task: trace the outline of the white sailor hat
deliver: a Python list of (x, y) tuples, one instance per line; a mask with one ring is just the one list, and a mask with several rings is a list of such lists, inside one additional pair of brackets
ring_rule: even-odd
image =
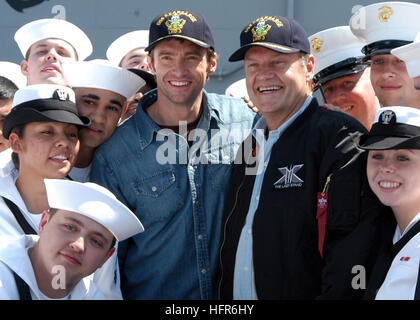
[(29, 48), (35, 43), (41, 40), (46, 39), (54, 38), (63, 40), (69, 43), (75, 50), (78, 56), (78, 60), (81, 61), (87, 58), (93, 51), (92, 43), (84, 32), (77, 26), (65, 20), (51, 18), (53, 19), (41, 19), (30, 22), (19, 28), (15, 34), (14, 38), (17, 43), (22, 54), (25, 57)]
[(85, 216), (94, 220), (109, 230), (115, 237), (117, 241), (122, 241), (136, 234), (144, 231), (144, 227), (136, 215), (115, 197), (108, 189), (91, 182), (84, 183), (63, 179), (44, 179), (47, 195), (48, 203), (51, 208), (59, 209), (74, 212)]
[(89, 118), (83, 116), (79, 116), (75, 101), (75, 94), (73, 90), (67, 87), (53, 84), (39, 84), (35, 85), (30, 85), (16, 91), (13, 99), (12, 110), (6, 117), (3, 124), (3, 136), (8, 139), (13, 128), (17, 126), (33, 122), (61, 122), (73, 124), (77, 126), (85, 126), (90, 124)]
[(112, 65), (109, 61), (102, 59), (95, 59), (95, 60), (79, 62), (67, 61), (63, 63), (63, 70), (67, 81), (70, 86), (74, 88), (92, 88), (108, 90), (120, 94), (128, 99), (134, 95), (146, 82), (138, 75), (128, 70)]
[(415, 108), (400, 106), (394, 106), (390, 107), (385, 107), (378, 110), (375, 117), (374, 123), (369, 133), (362, 136), (358, 144), (361, 149), (368, 150), (379, 150), (402, 149), (420, 149), (420, 110)]
[(412, 78), (420, 76), (420, 31), (416, 37), (413, 43), (408, 44), (391, 50), (391, 54), (392, 54), (401, 60), (405, 62), (408, 74)]
[(26, 77), (22, 74), (20, 66), (18, 64), (6, 61), (0, 61), (0, 76), (6, 78), (11, 81), (19, 88), (26, 86), (27, 81)]
[(125, 34), (121, 36), (111, 43), (106, 52), (106, 56), (109, 61), (116, 66), (119, 66), (122, 60), (126, 54), (135, 49), (140, 48), (147, 48), (149, 41), (149, 30), (137, 30)]
[(74, 91), (70, 88), (65, 86), (53, 84), (37, 84), (28, 86), (16, 92), (13, 101), (13, 107), (30, 101), (34, 101), (50, 99), (65, 100), (75, 103), (75, 95)]
[(391, 49), (407, 44), (413, 41), (417, 33), (420, 29), (420, 5), (415, 3), (403, 2), (380, 2), (360, 8), (351, 18), (349, 23), (351, 30), (361, 41), (365, 42), (365, 46), (362, 50), (367, 57), (383, 54), (390, 54)]
[(246, 85), (246, 79), (244, 78), (234, 82), (230, 85), (228, 87), (225, 91), (226, 96), (227, 95), (230, 95), (234, 97), (242, 98), (245, 97), (249, 97)]
[(315, 66), (314, 75), (315, 86), (322, 85), (331, 80), (345, 76), (358, 73), (364, 70), (368, 66), (368, 62), (363, 62), (364, 55), (361, 51), (364, 45), (351, 31), (349, 26), (339, 26), (318, 32), (309, 37), (311, 48), (311, 52), (315, 58)]

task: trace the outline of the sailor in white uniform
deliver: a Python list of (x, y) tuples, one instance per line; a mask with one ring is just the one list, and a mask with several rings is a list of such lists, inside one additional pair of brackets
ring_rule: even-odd
[(369, 151), (367, 167), (367, 175), (370, 187), (383, 204), (391, 208), (396, 220), (397, 224), (393, 239), (378, 259), (369, 281), (366, 295), (366, 299), (387, 300), (407, 300), (420, 299), (420, 279), (419, 275), (420, 249), (420, 110), (415, 108), (398, 106), (382, 108), (378, 111), (374, 123), (370, 132), (362, 137), (359, 143), (360, 148)]
[(86, 34), (77, 26), (65, 20), (64, 19), (41, 19), (30, 22), (19, 28), (16, 32), (14, 38), (21, 52), (24, 59), (21, 63), (21, 72), (27, 79), (27, 85), (41, 84), (46, 83), (66, 85), (66, 81), (62, 73), (62, 63), (65, 61), (83, 61), (92, 53), (93, 49), (92, 43)]
[(114, 65), (126, 69), (135, 69), (144, 70), (150, 72), (147, 60), (148, 53), (144, 49), (149, 45), (149, 30), (135, 30), (122, 35), (111, 43), (106, 52), (107, 59)]
[(114, 241), (121, 241), (145, 230), (136, 216), (109, 191), (105, 188), (93, 183), (81, 183), (63, 179), (44, 179), (50, 209), (43, 212), (38, 235), (24, 235), (14, 240), (9, 239), (0, 241), (0, 299), (36, 300), (59, 299), (104, 299), (104, 295), (89, 276), (99, 267), (103, 265), (115, 252)]
[[(6, 118), (4, 124), (4, 134), (7, 139), (15, 141), (11, 144), (14, 151), (18, 153), (19, 168), (15, 167), (15, 162), (10, 159), (3, 168), (3, 176), (0, 175), (0, 235), (17, 236), (25, 234), (36, 234), (39, 228), (43, 210), (49, 208), (43, 178), (65, 178), (75, 161), (79, 146), (77, 126), (82, 127), (89, 124), (89, 119), (79, 115), (75, 102), (75, 93), (69, 88), (63, 86), (48, 84), (26, 86), (15, 93), (12, 111)], [(122, 299), (120, 287), (117, 255), (113, 255), (106, 263), (93, 274), (94, 281), (100, 288), (107, 299)]]
[(112, 65), (108, 60), (96, 59), (97, 60), (78, 62), (67, 62), (63, 63), (63, 71), (68, 82), (75, 92), (77, 109), (80, 115), (87, 117), (91, 120), (90, 126), (79, 130), (80, 145), (80, 149), (74, 166), (68, 176), (68, 178), (81, 182), (89, 181), (90, 175), (91, 164), (96, 148), (108, 140), (115, 130), (119, 122), (125, 106), (128, 99), (136, 94), (137, 91), (145, 85), (145, 80), (140, 76), (128, 70)]
[(391, 50), (413, 42), (420, 28), (420, 5), (416, 3), (395, 1), (389, 2), (379, 2), (361, 8), (351, 16), (349, 23), (350, 29), (355, 36), (365, 43), (362, 51), (365, 55), (365, 59), (371, 61), (371, 70), (370, 77), (372, 85), (382, 107), (395, 106), (404, 106), (420, 108), (420, 91), (415, 91), (413, 81), (408, 75), (405, 63), (400, 60), (391, 54)]
[(319, 90), (325, 103), (339, 107), (341, 111), (355, 118), (369, 130), (373, 123), (376, 112), (380, 107), (379, 102), (372, 87), (370, 79), (370, 69), (369, 62), (364, 60), (364, 56), (361, 51), (365, 44), (352, 34), (349, 26), (338, 26), (317, 32), (309, 37), (311, 45), (311, 53), (315, 56), (314, 87), (313, 92)]

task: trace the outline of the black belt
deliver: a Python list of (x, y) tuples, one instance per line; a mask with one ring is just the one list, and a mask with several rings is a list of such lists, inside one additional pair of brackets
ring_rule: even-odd
[(19, 225), (22, 229), (26, 235), (34, 234), (38, 234), (37, 233), (30, 225), (25, 218), (20, 210), (13, 202), (8, 199), (4, 197), (2, 197), (4, 201), (10, 210), (13, 214)]

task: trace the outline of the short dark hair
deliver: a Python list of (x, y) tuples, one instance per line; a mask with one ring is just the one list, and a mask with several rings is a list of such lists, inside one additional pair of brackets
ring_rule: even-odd
[[(26, 125), (27, 124), (21, 124), (23, 125), (18, 125), (14, 127), (11, 131), (11, 133), (15, 133), (21, 140), (24, 136), (24, 133)], [(19, 155), (15, 152), (13, 151), (11, 155), (12, 160), (14, 165), (17, 170), (19, 170), (20, 164), (19, 159)], [(10, 135), (9, 136), (10, 138)]]
[(216, 53), (213, 48), (208, 48), (207, 51), (207, 61), (210, 63), (212, 59), (216, 57)]
[(2, 76), (0, 76), (0, 99), (3, 100), (9, 100), (13, 99), (15, 93), (18, 89), (18, 88), (14, 82), (7, 78)]

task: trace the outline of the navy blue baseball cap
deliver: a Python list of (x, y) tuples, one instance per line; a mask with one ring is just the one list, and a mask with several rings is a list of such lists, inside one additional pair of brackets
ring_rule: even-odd
[(299, 52), (310, 53), (310, 44), (305, 31), (301, 25), (295, 20), (280, 16), (264, 16), (256, 19), (249, 23), (242, 31), (240, 37), (240, 45), (241, 47), (232, 54), (228, 60), (232, 62), (244, 59), (245, 53), (247, 50), (253, 46), (260, 46), (282, 53), (294, 53)]
[(149, 45), (144, 50), (150, 52), (156, 45), (162, 41), (174, 38), (187, 40), (203, 48), (215, 48), (213, 36), (209, 27), (203, 16), (201, 15), (182, 10), (176, 10), (158, 16), (154, 18), (150, 25), (149, 32)]

